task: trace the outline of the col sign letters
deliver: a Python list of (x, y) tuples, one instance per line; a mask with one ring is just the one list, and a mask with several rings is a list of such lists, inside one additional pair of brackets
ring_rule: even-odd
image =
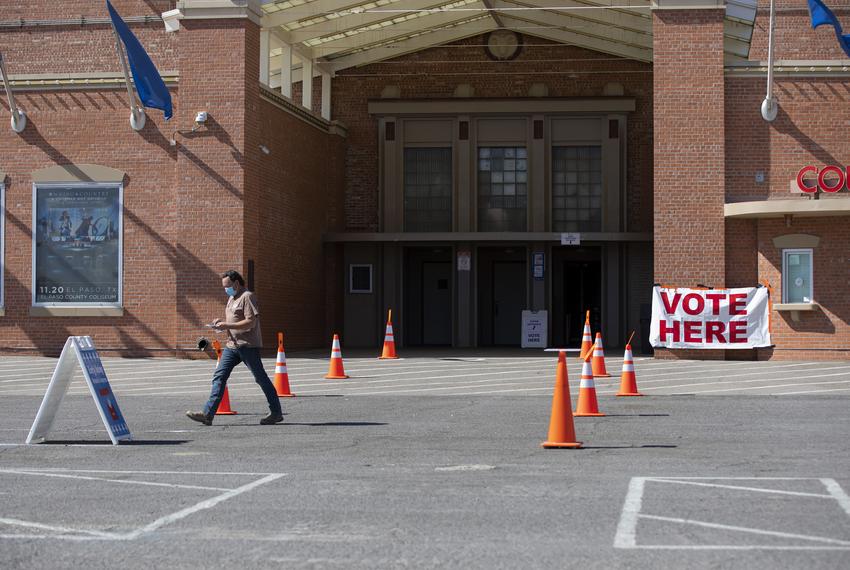
[(653, 347), (709, 349), (729, 349), (763, 347), (771, 346), (769, 326), (769, 301), (767, 288), (742, 288), (715, 290), (655, 287), (653, 291), (650, 341)]
[(845, 187), (848, 178), (847, 169), (836, 166), (827, 166), (819, 170), (817, 167), (809, 165), (800, 169), (796, 177), (798, 189), (803, 192), (813, 194), (818, 192), (818, 190), (828, 193), (837, 193)]
[(100, 358), (90, 336), (68, 337), (27, 440), (28, 444), (42, 442), (46, 440), (62, 400), (67, 392), (73, 376), (75, 356), (82, 369), (85, 379), (102, 420), (113, 444), (132, 439), (131, 435), (111, 388)]

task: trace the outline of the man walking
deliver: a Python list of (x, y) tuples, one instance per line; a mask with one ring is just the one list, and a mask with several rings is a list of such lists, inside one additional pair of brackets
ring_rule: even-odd
[(229, 270), (222, 275), (222, 285), (229, 297), (226, 307), (224, 320), (216, 319), (212, 324), (215, 331), (227, 333), (228, 339), (213, 377), (210, 397), (203, 410), (197, 412), (187, 411), (186, 415), (193, 420), (210, 426), (224, 394), (226, 383), (232, 371), (240, 362), (244, 362), (251, 371), (257, 383), (263, 391), (268, 401), (270, 413), (259, 421), (261, 425), (268, 425), (283, 422), (281, 406), (273, 384), (264, 369), (260, 356), (262, 344), (259, 314), (254, 293), (247, 290), (242, 276), (236, 270)]

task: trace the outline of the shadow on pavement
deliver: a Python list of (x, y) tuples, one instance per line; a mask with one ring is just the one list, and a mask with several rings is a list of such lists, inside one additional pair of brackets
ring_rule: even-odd
[(584, 446), (580, 449), (631, 449), (654, 448), (679, 448), (675, 445), (651, 444), (646, 445), (636, 445), (614, 446)]
[[(121, 446), (145, 445), (143, 446), (157, 446), (180, 445), (191, 442), (193, 440), (133, 440), (120, 443)], [(113, 446), (112, 442), (108, 440), (104, 441), (86, 440), (49, 440), (35, 445), (87, 445), (96, 446), (100, 445), (107, 446)]]

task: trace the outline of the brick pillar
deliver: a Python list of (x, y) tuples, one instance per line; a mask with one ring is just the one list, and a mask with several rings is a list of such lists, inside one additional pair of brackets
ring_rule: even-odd
[[(190, 349), (198, 336), (214, 336), (203, 324), (216, 317), (223, 317), (226, 298), (220, 283), (220, 273), (231, 268), (239, 270), (247, 280), (247, 258), (245, 254), (246, 122), (252, 95), (249, 89), (256, 89), (259, 60), (259, 1), (235, 2), (227, 0), (183, 0), (177, 4), (184, 14), (179, 32), (179, 111), (173, 121), (178, 153), (177, 178), (177, 207), (173, 213), (177, 239), (173, 249), (177, 262), (177, 321), (176, 342), (178, 351)], [(208, 113), (207, 122), (192, 131), (195, 116), (200, 110)]]
[[(723, 23), (725, 7), (713, 0), (659, 0), (653, 13), (654, 161), (654, 281), (688, 288), (701, 284), (723, 288), (726, 279), (724, 213), (725, 152), (724, 139), (724, 78)], [(722, 358), (724, 351), (701, 351), (688, 353), (687, 357)], [(670, 350), (669, 356), (685, 356), (683, 351)]]

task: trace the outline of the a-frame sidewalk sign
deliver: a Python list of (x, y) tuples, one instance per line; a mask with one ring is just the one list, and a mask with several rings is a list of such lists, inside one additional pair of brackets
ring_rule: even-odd
[(131, 440), (131, 435), (111, 388), (100, 358), (91, 338), (87, 336), (72, 336), (67, 339), (40, 407), (26, 441), (27, 444), (45, 442), (57, 412), (71, 382), (75, 366), (75, 356), (81, 367), (86, 381), (99, 413), (113, 444)]

